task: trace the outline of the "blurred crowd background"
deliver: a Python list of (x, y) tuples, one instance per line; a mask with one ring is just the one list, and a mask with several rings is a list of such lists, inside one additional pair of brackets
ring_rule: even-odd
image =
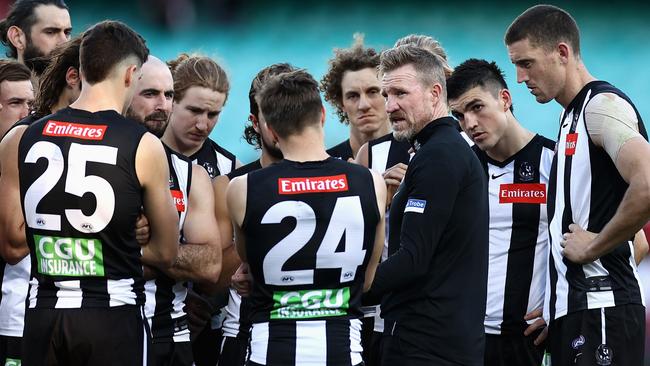
[[(505, 29), (517, 15), (534, 3), (527, 1), (488, 2), (478, 1), (427, 1), (331, 0), (327, 1), (197, 0), (67, 0), (73, 24), (73, 35), (77, 35), (89, 26), (103, 19), (123, 20), (146, 38), (151, 53), (167, 61), (181, 52), (198, 53), (215, 58), (228, 72), (231, 82), (231, 91), (224, 110), (211, 137), (236, 154), (244, 164), (253, 160), (258, 155), (241, 137), (249, 113), (248, 94), (251, 79), (262, 68), (275, 62), (288, 62), (308, 70), (319, 80), (324, 74), (333, 49), (352, 45), (354, 33), (364, 33), (366, 45), (380, 50), (390, 47), (397, 38), (412, 33), (428, 34), (439, 40), (447, 51), (452, 67), (471, 57), (496, 61), (506, 73), (506, 79), (513, 94), (515, 114), (525, 127), (556, 140), (560, 107), (554, 102), (538, 105), (524, 86), (517, 84), (514, 68), (509, 61), (503, 39)], [(650, 119), (650, 2), (606, 1), (586, 1), (554, 2), (567, 10), (576, 18), (582, 33), (582, 54), (590, 71), (597, 77), (609, 81), (627, 93), (636, 104), (648, 126)], [(347, 127), (338, 121), (332, 107), (328, 106), (326, 125), (326, 146), (332, 146), (347, 138)], [(650, 294), (650, 259), (641, 265), (641, 275), (646, 285), (646, 294)], [(0, 18), (4, 18), (12, 1), (0, 0)], [(650, 365), (650, 337), (646, 337), (646, 365)]]

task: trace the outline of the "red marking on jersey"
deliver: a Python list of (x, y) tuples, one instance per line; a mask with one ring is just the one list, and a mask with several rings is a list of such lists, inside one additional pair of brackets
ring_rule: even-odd
[(66, 122), (62, 122), (50, 120), (45, 125), (42, 134), (47, 136), (70, 137), (88, 140), (101, 140), (103, 139), (108, 126), (106, 125), (89, 125)]
[(578, 134), (576, 133), (571, 133), (566, 135), (566, 139), (565, 154), (567, 156), (571, 156), (575, 154), (576, 146), (577, 146)]
[(526, 184), (500, 184), (499, 201), (500, 204), (509, 203), (519, 203), (542, 204), (546, 204), (546, 185), (537, 183), (530, 183)]
[(182, 191), (178, 190), (170, 190), (173, 200), (178, 212), (184, 212), (186, 208), (185, 201), (185, 199)]
[(312, 177), (290, 178), (278, 178), (278, 190), (279, 194), (297, 194), (323, 192), (340, 192), (348, 190), (348, 185), (347, 178), (345, 174), (333, 176)]

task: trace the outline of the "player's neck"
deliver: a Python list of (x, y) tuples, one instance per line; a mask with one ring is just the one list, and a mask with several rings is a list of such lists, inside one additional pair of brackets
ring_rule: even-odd
[(497, 161), (502, 162), (510, 158), (523, 149), (533, 138), (535, 134), (524, 128), (512, 115), (508, 118), (509, 125), (504, 134), (494, 146), (490, 149), (486, 150), (486, 154), (491, 158)]
[(193, 155), (200, 150), (204, 142), (196, 146), (187, 146), (181, 142), (181, 140), (176, 138), (168, 124), (168, 126), (163, 135), (160, 139), (163, 143), (171, 149), (187, 157), (189, 157)]
[(350, 135), (349, 139), (352, 152), (355, 159), (361, 146), (369, 141), (376, 139), (385, 135), (390, 132), (390, 124), (388, 120), (386, 120), (379, 129), (366, 133), (364, 133), (355, 128), (351, 126), (350, 129)]
[(70, 97), (66, 91), (64, 91), (59, 97), (57, 101), (51, 108), (51, 112), (54, 113), (69, 106), (70, 104)]
[(260, 158), (260, 165), (264, 168), (268, 166), (281, 160), (273, 156), (269, 153), (268, 153), (264, 147), (262, 147), (262, 152)]
[(70, 105), (70, 107), (91, 112), (95, 112), (107, 110), (113, 110), (123, 115), (125, 106), (124, 99), (125, 90), (121, 90), (111, 83), (109, 79), (92, 85), (85, 84), (78, 99)]
[(566, 109), (583, 87), (590, 82), (596, 80), (596, 78), (592, 76), (580, 60), (576, 60), (575, 64), (567, 66), (567, 67), (571, 68), (567, 74), (566, 82), (565, 86), (558, 96), (555, 99), (562, 107)]
[(279, 147), (283, 153), (285, 159), (293, 161), (303, 162), (308, 161), (319, 161), (324, 160), (330, 156), (326, 153), (324, 143), (324, 135), (322, 129), (312, 128), (307, 127), (301, 133), (292, 135), (284, 139), (280, 139), (278, 143)]

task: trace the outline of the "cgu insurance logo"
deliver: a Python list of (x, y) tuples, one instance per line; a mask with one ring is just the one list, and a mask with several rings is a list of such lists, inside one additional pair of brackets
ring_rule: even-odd
[(83, 277), (92, 276), (97, 277), (104, 276), (104, 267), (102, 247), (102, 242), (96, 239), (56, 237), (34, 235), (35, 246), (37, 259), (38, 272), (42, 274), (53, 276), (60, 276)]
[(274, 302), (273, 309), (270, 314), (270, 319), (304, 319), (347, 315), (349, 307), (350, 295), (350, 291), (349, 286), (341, 289), (334, 289), (291, 291), (278, 291), (274, 292), (273, 297)]

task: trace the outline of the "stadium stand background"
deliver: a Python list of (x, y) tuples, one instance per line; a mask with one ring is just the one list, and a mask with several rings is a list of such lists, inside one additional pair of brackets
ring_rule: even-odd
[[(542, 105), (537, 104), (524, 86), (517, 84), (514, 68), (510, 63), (502, 40), (506, 28), (515, 17), (534, 2), (512, 1), (496, 3), (469, 1), (464, 2), (336, 0), (329, 1), (193, 0), (133, 0), (95, 1), (69, 0), (75, 36), (93, 23), (107, 18), (121, 20), (130, 25), (145, 37), (153, 54), (163, 59), (173, 58), (180, 52), (196, 52), (216, 58), (226, 69), (230, 77), (232, 88), (225, 108), (211, 137), (236, 154), (244, 163), (254, 160), (258, 154), (240, 138), (248, 116), (248, 89), (252, 78), (259, 69), (276, 62), (287, 62), (306, 69), (320, 80), (335, 47), (349, 47), (355, 32), (365, 33), (366, 45), (380, 49), (389, 48), (399, 37), (412, 33), (423, 33), (437, 38), (448, 52), (452, 66), (472, 57), (494, 60), (503, 68), (514, 97), (515, 114), (527, 128), (556, 140), (558, 118), (561, 108), (554, 102)], [(628, 94), (635, 102), (646, 122), (650, 124), (650, 23), (646, 20), (650, 12), (650, 3), (618, 1), (582, 1), (555, 3), (574, 14), (582, 32), (582, 54), (590, 70), (595, 76), (610, 81)], [(326, 146), (331, 146), (347, 138), (347, 127), (338, 122), (332, 108), (327, 105)], [(650, 264), (641, 265), (641, 278), (650, 284)], [(0, 17), (4, 18), (11, 1), (0, 1)], [(650, 365), (650, 343), (646, 339), (648, 359), (645, 364)], [(646, 294), (650, 293), (650, 287), (646, 284)]]

